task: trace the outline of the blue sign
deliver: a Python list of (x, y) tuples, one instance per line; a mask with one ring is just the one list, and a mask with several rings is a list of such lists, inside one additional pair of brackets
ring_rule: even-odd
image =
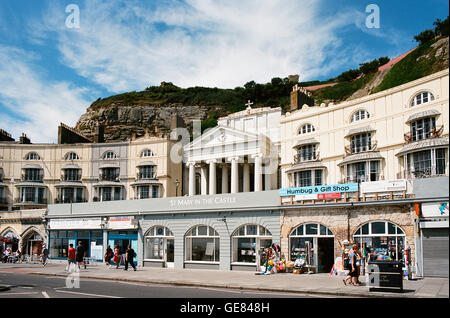
[(313, 186), (305, 187), (287, 188), (283, 188), (279, 190), (281, 196), (287, 196), (304, 195), (311, 194), (334, 193), (358, 192), (358, 183), (352, 183), (348, 184), (329, 185)]

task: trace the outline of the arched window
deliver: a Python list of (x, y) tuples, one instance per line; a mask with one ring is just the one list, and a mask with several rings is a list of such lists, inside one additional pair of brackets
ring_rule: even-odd
[(74, 152), (70, 152), (65, 156), (64, 160), (78, 160), (80, 159), (78, 155)]
[(149, 157), (153, 157), (154, 155), (154, 154), (150, 149), (146, 149), (147, 150), (143, 150), (141, 153), (141, 158)]
[(310, 133), (315, 132), (315, 129), (313, 125), (311, 124), (304, 124), (299, 130), (299, 135), (306, 134)]
[(25, 158), (25, 160), (39, 160), (41, 159), (39, 155), (35, 152), (30, 152), (32, 153), (28, 153)]
[(219, 248), (220, 240), (219, 235), (212, 227), (205, 225), (198, 225), (188, 231), (185, 237), (186, 257), (186, 261), (214, 262), (219, 262)]
[(402, 260), (405, 246), (405, 233), (400, 227), (390, 222), (384, 221), (373, 221), (363, 225), (354, 233), (354, 241), (360, 244), (362, 251), (365, 247), (367, 253), (369, 254), (372, 260), (390, 258), (393, 260)]
[(295, 260), (300, 257), (304, 258), (307, 264), (317, 266), (319, 271), (324, 272), (329, 272), (334, 264), (334, 234), (329, 228), (319, 223), (305, 223), (307, 224), (302, 224), (293, 229), (289, 237), (290, 247), (290, 259)]
[(233, 256), (232, 261), (238, 263), (245, 263), (256, 264), (257, 258), (256, 260), (257, 252), (262, 248), (266, 248), (271, 246), (272, 242), (272, 234), (265, 227), (258, 225), (252, 224), (244, 225), (240, 227), (233, 233), (232, 238), (232, 250)]
[(422, 104), (427, 103), (434, 100), (435, 99), (433, 94), (430, 92), (426, 91), (418, 94), (412, 99), (410, 107)]
[(351, 121), (352, 123), (355, 122), (366, 119), (370, 118), (370, 114), (365, 110), (359, 110), (355, 112), (354, 112), (351, 117)]
[(163, 260), (167, 262), (174, 262), (174, 234), (167, 227), (159, 226), (154, 226), (149, 230), (145, 236), (144, 257), (145, 259), (154, 260)]
[(102, 159), (116, 159), (117, 157), (117, 155), (112, 151), (108, 151), (103, 155)]

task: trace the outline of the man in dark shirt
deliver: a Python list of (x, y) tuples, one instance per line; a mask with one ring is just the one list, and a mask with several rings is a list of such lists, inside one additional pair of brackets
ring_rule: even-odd
[(131, 247), (129, 244), (128, 247), (126, 251), (125, 268), (124, 270), (128, 270), (128, 262), (133, 267), (134, 271), (136, 271), (136, 267), (133, 260), (135, 256), (135, 252)]
[(84, 263), (84, 248), (81, 241), (80, 240), (76, 249), (76, 260), (78, 267), (78, 269), (80, 269), (80, 265), (84, 264), (85, 269), (86, 267), (86, 265)]

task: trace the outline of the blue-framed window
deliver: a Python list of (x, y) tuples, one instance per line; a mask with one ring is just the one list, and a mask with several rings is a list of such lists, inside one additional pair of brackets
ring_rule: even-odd
[(73, 244), (75, 249), (78, 244), (80, 240), (85, 248), (85, 257), (94, 257), (99, 260), (103, 260), (102, 259), (103, 252), (95, 255), (91, 250), (91, 244), (94, 243), (97, 247), (102, 246), (103, 249), (103, 230), (54, 230), (49, 232), (49, 246), (50, 258), (54, 258), (59, 259), (68, 257), (68, 253), (69, 245)]

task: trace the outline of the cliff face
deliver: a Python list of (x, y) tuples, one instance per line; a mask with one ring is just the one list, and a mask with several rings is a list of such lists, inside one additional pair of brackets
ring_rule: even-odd
[(185, 128), (189, 126), (194, 119), (203, 120), (207, 117), (208, 112), (215, 108), (194, 105), (190, 106), (184, 106), (181, 104), (163, 104), (157, 105), (153, 104), (143, 105), (138, 105), (114, 104), (107, 107), (94, 110), (88, 109), (86, 113), (81, 116), (77, 125), (77, 129), (86, 136), (93, 138), (95, 128), (97, 121), (105, 126), (104, 136), (106, 142), (117, 141), (125, 141), (131, 138), (132, 133), (135, 133), (137, 137), (144, 135), (147, 128), (153, 135), (161, 136), (169, 134), (170, 130), (171, 117), (176, 114), (183, 120)]

